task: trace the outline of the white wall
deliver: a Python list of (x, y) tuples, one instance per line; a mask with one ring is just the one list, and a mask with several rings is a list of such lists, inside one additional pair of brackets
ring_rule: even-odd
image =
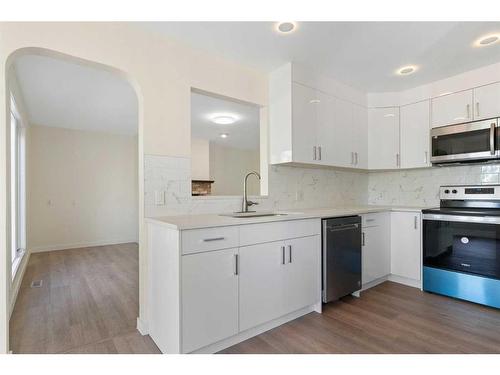
[[(140, 323), (147, 332), (147, 258), (143, 204), (143, 162), (145, 154), (178, 157), (190, 157), (190, 103), (191, 87), (263, 106), (267, 106), (267, 76), (255, 70), (200, 51), (196, 51), (161, 36), (155, 35), (128, 24), (120, 23), (36, 23), (10, 23), (0, 23), (0, 76), (5, 78), (5, 71), (15, 52), (22, 53), (21, 49), (31, 53), (44, 49), (55, 51), (51, 53), (70, 60), (73, 55), (80, 63), (97, 65), (121, 74), (130, 80), (137, 92), (139, 105), (139, 194), (140, 240), (139, 249), (140, 277)], [(6, 261), (6, 250), (9, 245), (7, 202), (9, 193), (5, 184), (0, 184), (0, 285), (9, 281), (10, 266)], [(0, 353), (8, 349), (8, 308), (9, 288), (0, 287)], [(0, 106), (0, 180), (5, 181), (7, 175), (6, 124), (6, 106)], [(5, 104), (5, 81), (0, 79), (0, 102)]]
[(138, 242), (138, 208), (137, 137), (133, 136), (39, 126), (31, 126), (28, 146), (29, 156), (27, 168), (29, 176), (27, 210), (28, 210), (27, 241), (28, 248), (32, 251), (44, 251), (113, 243)]
[[(242, 195), (243, 183), (244, 176), (251, 171), (256, 171), (260, 173), (260, 165), (259, 150), (247, 150), (230, 147), (225, 147), (210, 141), (210, 179), (215, 181), (212, 185), (212, 195)], [(249, 195), (260, 195), (260, 181), (254, 176), (248, 177), (247, 191)]]
[(209, 140), (193, 138), (191, 141), (191, 176), (193, 180), (210, 180), (209, 145)]

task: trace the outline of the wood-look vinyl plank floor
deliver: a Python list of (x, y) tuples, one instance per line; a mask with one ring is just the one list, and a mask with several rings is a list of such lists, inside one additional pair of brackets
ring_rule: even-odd
[[(29, 261), (10, 322), (10, 346), (13, 353), (159, 353), (158, 349), (149, 336), (142, 336), (136, 329), (136, 318), (138, 314), (138, 248), (136, 243), (63, 250), (32, 254)], [(43, 280), (42, 288), (30, 288), (33, 280)]]
[(416, 353), (420, 354), (433, 353), (500, 353), (500, 310), (442, 296), (423, 292), (418, 289), (390, 282), (385, 282), (361, 294), (361, 298), (346, 297), (338, 301), (323, 306), (323, 314), (311, 313), (302, 317), (224, 350), (219, 353), (250, 354), (285, 353), (289, 354), (310, 353), (326, 353), (335, 354), (358, 353), (371, 354), (384, 353), (403, 354)]
[[(141, 335), (135, 328), (138, 311), (138, 252), (136, 243), (33, 254), (30, 259), (10, 323), (10, 344), (14, 353), (160, 353), (150, 337)], [(390, 282), (385, 282), (361, 294), (360, 298), (346, 297), (339, 301), (324, 305), (323, 314), (311, 313), (224, 350), (220, 353), (254, 354), (349, 353), (500, 353), (500, 310), (423, 292), (417, 289)], [(30, 288), (32, 280), (44, 280), (41, 288)]]

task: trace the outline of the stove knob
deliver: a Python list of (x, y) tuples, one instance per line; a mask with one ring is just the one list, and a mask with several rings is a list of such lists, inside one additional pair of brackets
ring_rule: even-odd
[(453, 194), (457, 194), (459, 192), (455, 189), (453, 189), (452, 192)]
[(451, 191), (447, 189), (445, 190), (444, 191), (445, 194), (449, 194), (450, 192)]

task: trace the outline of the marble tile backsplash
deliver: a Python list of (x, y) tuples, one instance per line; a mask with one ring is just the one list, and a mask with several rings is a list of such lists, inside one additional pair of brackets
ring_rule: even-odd
[[(500, 164), (440, 167), (412, 170), (380, 172), (363, 172), (327, 169), (284, 166), (269, 166), (269, 196), (251, 198), (259, 203), (258, 210), (298, 210), (302, 208), (337, 207), (368, 204), (385, 205), (435, 206), (439, 205), (438, 189), (440, 185), (453, 184), (488, 184), (500, 182)], [(238, 196), (232, 197), (223, 196), (217, 197), (191, 197), (190, 158), (145, 155), (145, 216), (154, 216), (232, 212), (240, 210), (242, 198)], [(155, 190), (165, 191), (165, 205), (155, 205)]]
[[(314, 168), (308, 168), (284, 166), (269, 166), (269, 195), (265, 197), (253, 197), (252, 200), (259, 202), (259, 210), (278, 210), (355, 205), (366, 204), (368, 200), (368, 181), (369, 177), (367, 173)], [(145, 155), (145, 216), (153, 216), (231, 212), (240, 210), (242, 198), (238, 196), (234, 197), (191, 197), (190, 158)], [(165, 205), (155, 205), (155, 191), (165, 191)]]
[(381, 172), (370, 172), (368, 180), (368, 203), (379, 205), (402, 205), (435, 206), (439, 206), (439, 186), (449, 184), (490, 184), (499, 183), (500, 173), (500, 165), (496, 164), (482, 165), (456, 166), (427, 168), (425, 169)]

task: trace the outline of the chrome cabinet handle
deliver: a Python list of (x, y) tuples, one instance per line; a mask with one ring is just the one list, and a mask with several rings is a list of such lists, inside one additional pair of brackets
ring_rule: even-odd
[(470, 104), (467, 104), (466, 108), (467, 112), (467, 119), (470, 119)]
[(282, 251), (282, 263), (284, 266), (285, 262), (285, 246), (283, 246), (281, 247)]
[(237, 254), (235, 254), (235, 266), (234, 275), (239, 275), (239, 255)]
[(362, 246), (365, 246), (365, 232), (362, 232)]
[(476, 114), (478, 118), (480, 115), (479, 106), (479, 102), (476, 102)]
[(354, 152), (351, 152), (351, 165), (354, 165)]
[(322, 153), (321, 151), (322, 147), (320, 146), (318, 146), (318, 156), (319, 156), (318, 160), (322, 160)]
[(491, 123), (490, 128), (490, 151), (491, 155), (495, 155), (495, 123)]
[(427, 166), (428, 162), (428, 151), (425, 151), (424, 154), (424, 164), (426, 164)]
[(288, 245), (289, 253), (289, 263), (292, 263), (292, 245)]
[(417, 216), (414, 216), (414, 229), (417, 229), (417, 220), (418, 220)]
[(398, 152), (396, 155), (396, 166), (399, 167), (400, 165), (400, 156)]
[(313, 160), (317, 160), (317, 147), (315, 146), (313, 146)]
[(358, 164), (358, 152), (356, 152), (355, 155), (355, 162), (357, 166)]
[(225, 237), (217, 237), (213, 238), (209, 238), (203, 239), (204, 242), (208, 242), (217, 241), (225, 240)]

